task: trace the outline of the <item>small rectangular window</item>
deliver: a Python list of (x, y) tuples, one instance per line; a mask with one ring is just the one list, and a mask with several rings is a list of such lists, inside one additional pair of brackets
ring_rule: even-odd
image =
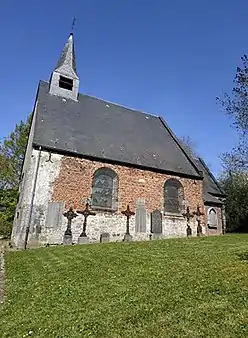
[(62, 76), (60, 76), (59, 83), (59, 87), (65, 89), (72, 91), (73, 85), (73, 80), (69, 78)]

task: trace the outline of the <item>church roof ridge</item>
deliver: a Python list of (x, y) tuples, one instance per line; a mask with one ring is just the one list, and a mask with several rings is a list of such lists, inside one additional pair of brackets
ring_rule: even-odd
[(84, 93), (79, 93), (79, 96), (87, 96), (94, 99), (101, 101), (102, 101), (107, 104), (115, 105), (117, 107), (123, 108), (129, 110), (146, 115), (148, 115), (154, 117), (159, 118), (159, 116), (155, 114), (153, 114), (149, 112), (138, 109), (133, 108), (127, 105), (120, 104), (115, 102), (104, 99), (96, 96)]

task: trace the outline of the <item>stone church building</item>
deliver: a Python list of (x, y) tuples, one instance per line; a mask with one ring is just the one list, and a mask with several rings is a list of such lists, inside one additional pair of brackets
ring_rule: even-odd
[[(34, 246), (50, 244), (62, 244), (68, 223), (66, 212), (71, 206), (78, 216), (71, 220), (72, 243), (77, 243), (83, 227), (84, 215), (76, 211), (84, 211), (87, 201), (91, 212), (96, 213), (87, 218), (86, 234), (88, 242), (99, 242), (102, 237), (110, 241), (122, 241), (126, 232), (127, 217), (122, 213), (129, 206), (134, 215), (130, 217), (130, 234), (133, 240), (146, 240), (169, 237), (186, 236), (187, 222), (185, 215), (187, 208), (192, 213), (201, 210), (201, 233), (206, 235), (223, 233), (225, 227), (224, 202), (225, 195), (202, 159), (191, 158), (163, 118), (138, 111), (83, 94), (79, 93), (79, 76), (76, 69), (73, 37), (71, 33), (49, 81), (40, 81), (37, 92), (20, 185), (19, 196), (12, 232), (12, 242), (16, 247)], [(189, 223), (193, 236), (197, 234), (197, 216), (191, 216)]]

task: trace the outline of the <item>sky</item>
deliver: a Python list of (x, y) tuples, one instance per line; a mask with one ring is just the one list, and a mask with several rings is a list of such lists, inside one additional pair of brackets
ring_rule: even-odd
[(163, 116), (177, 137), (190, 136), (196, 145), (196, 150), (210, 166), (214, 174), (218, 175), (221, 169), (220, 154), (231, 150), (237, 142), (237, 132), (230, 126), (232, 121), (216, 103), (216, 97), (231, 91), (236, 70), (242, 55), (248, 52), (248, 0), (170, 0), (51, 0), (36, 1), (26, 0), (0, 0), (0, 33), (1, 41), (0, 54), (1, 76), (2, 82), (0, 86), (0, 139), (7, 136), (21, 120), (25, 120), (33, 108), (39, 80), (48, 80), (71, 30), (72, 19), (76, 16), (74, 34), (77, 68), (80, 79), (80, 92), (156, 115)]

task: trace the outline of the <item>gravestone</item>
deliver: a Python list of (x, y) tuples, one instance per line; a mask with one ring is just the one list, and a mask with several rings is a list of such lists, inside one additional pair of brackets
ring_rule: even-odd
[(90, 241), (89, 240), (86, 234), (87, 220), (89, 216), (94, 216), (97, 214), (89, 209), (89, 203), (87, 202), (84, 210), (82, 211), (77, 211), (77, 213), (82, 214), (84, 216), (83, 229), (83, 230), (78, 239), (78, 244), (86, 244)]
[(63, 244), (66, 245), (71, 245), (72, 243), (72, 235), (71, 226), (72, 220), (78, 216), (75, 212), (74, 212), (72, 207), (70, 207), (68, 211), (63, 214), (67, 219), (68, 220), (67, 227), (67, 228), (64, 234), (63, 240)]
[(162, 213), (158, 210), (154, 210), (151, 214), (151, 233), (154, 234), (158, 235), (162, 234)]
[(78, 240), (78, 244), (88, 244), (89, 243), (89, 239), (86, 235), (86, 237), (79, 237)]
[(182, 214), (186, 219), (187, 221), (187, 227), (186, 231), (187, 237), (193, 236), (192, 235), (192, 230), (190, 226), (190, 222), (191, 218), (193, 218), (195, 213), (191, 213), (190, 210), (189, 206), (187, 206), (186, 211), (186, 212)]
[(49, 201), (48, 206), (46, 221), (46, 228), (50, 228), (57, 229), (61, 227), (63, 212), (63, 211), (65, 207), (65, 203), (63, 202), (50, 202)]
[(135, 232), (137, 233), (142, 232), (140, 233), (145, 233), (146, 231), (146, 216), (145, 199), (143, 198), (138, 198), (136, 201), (136, 205), (135, 228)]
[(187, 224), (187, 228), (186, 232), (187, 236), (188, 237), (192, 236), (192, 230), (189, 224)]
[(134, 215), (135, 213), (131, 211), (129, 205), (127, 205), (127, 209), (126, 210), (121, 212), (122, 214), (126, 216), (126, 233), (125, 233), (123, 241), (125, 242), (129, 242), (132, 241), (132, 237), (129, 230), (129, 223), (130, 217)]
[(110, 238), (110, 234), (108, 233), (102, 233), (100, 236), (100, 241), (101, 243), (105, 243), (109, 242)]
[(202, 231), (201, 220), (197, 220), (197, 236), (202, 236)]
[(196, 215), (197, 221), (197, 236), (201, 236), (202, 234), (201, 218), (201, 216), (205, 215), (203, 214), (205, 213), (201, 212), (200, 207), (201, 206), (197, 205), (197, 211), (193, 213)]

